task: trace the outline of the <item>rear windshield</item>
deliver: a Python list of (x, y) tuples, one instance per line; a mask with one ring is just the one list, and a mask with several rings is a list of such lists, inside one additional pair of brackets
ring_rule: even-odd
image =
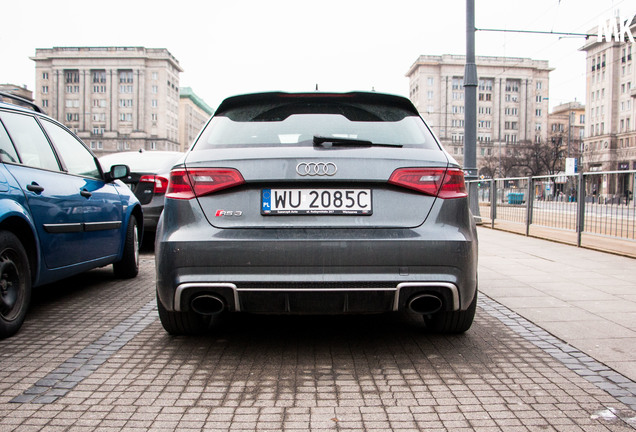
[(438, 145), (422, 119), (411, 112), (398, 107), (358, 103), (279, 103), (277, 104), (257, 104), (231, 109), (213, 117), (192, 149), (197, 150), (215, 148), (272, 146), (294, 146), (303, 145), (312, 146), (314, 136), (342, 139), (369, 141), (374, 144), (383, 145), (393, 145), (412, 148), (439, 149)]

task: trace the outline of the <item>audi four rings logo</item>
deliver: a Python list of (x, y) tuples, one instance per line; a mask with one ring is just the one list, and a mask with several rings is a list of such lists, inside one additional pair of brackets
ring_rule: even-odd
[(298, 175), (305, 176), (331, 176), (335, 175), (337, 171), (337, 167), (334, 163), (330, 162), (327, 163), (321, 162), (316, 163), (312, 162), (310, 163), (304, 162), (297, 164), (296, 171)]

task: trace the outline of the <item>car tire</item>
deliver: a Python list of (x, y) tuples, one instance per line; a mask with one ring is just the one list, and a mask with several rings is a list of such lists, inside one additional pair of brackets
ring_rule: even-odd
[(429, 316), (424, 316), (424, 320), (428, 329), (438, 333), (454, 334), (466, 332), (471, 326), (474, 320), (477, 302), (477, 289), (476, 291), (473, 300), (467, 309), (463, 311), (441, 311)]
[(163, 305), (157, 296), (157, 304), (160, 321), (166, 332), (172, 335), (194, 335), (203, 333), (209, 329), (212, 321), (212, 317), (202, 315), (192, 312), (184, 312), (168, 311)]
[(135, 216), (131, 215), (127, 229), (124, 249), (121, 260), (113, 264), (113, 270), (116, 277), (123, 278), (132, 278), (137, 276), (139, 269), (139, 250), (140, 246), (139, 241), (139, 231), (137, 221)]
[(0, 231), (0, 338), (3, 339), (12, 336), (17, 333), (24, 321), (31, 300), (31, 278), (29, 261), (24, 247), (16, 235), (7, 231)]

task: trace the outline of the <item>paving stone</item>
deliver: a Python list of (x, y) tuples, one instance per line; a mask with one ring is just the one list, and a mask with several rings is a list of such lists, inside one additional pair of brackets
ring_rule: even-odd
[[(113, 278), (109, 269), (99, 269), (79, 278), (82, 287), (64, 295), (68, 283), (47, 288), (47, 294), (34, 294), (34, 305), (22, 330), (16, 337), (0, 342), (0, 394), (13, 394), (0, 400), (0, 431), (17, 424), (25, 429), (50, 420), (51, 430), (303, 430), (490, 431), (573, 430), (632, 430), (636, 400), (634, 383), (484, 295), (480, 297), (475, 325), (463, 336), (442, 336), (428, 333), (421, 322), (409, 316), (281, 317), (239, 315), (225, 318), (217, 329), (201, 337), (170, 337), (162, 329), (157, 317), (154, 294), (154, 259), (145, 254), (138, 278), (122, 281)], [(63, 294), (48, 294), (57, 289)]]

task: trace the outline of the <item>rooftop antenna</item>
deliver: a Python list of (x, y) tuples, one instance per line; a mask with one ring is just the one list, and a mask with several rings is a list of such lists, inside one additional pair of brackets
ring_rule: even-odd
[(315, 87), (315, 91), (319, 91), (318, 84), (316, 83)]

